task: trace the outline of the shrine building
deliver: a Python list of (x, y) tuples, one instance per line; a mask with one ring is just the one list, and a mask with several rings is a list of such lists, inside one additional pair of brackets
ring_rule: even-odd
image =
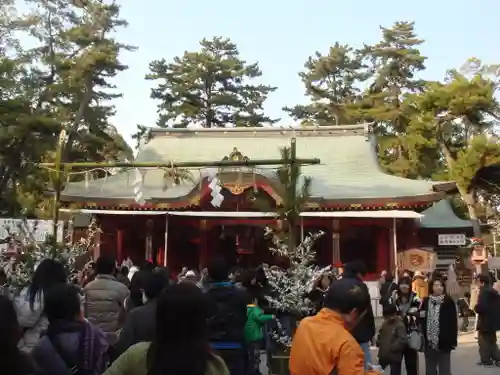
[[(370, 279), (376, 279), (382, 270), (393, 270), (398, 252), (420, 246), (420, 223), (424, 211), (456, 189), (455, 183), (405, 179), (384, 173), (377, 162), (375, 138), (369, 125), (301, 128), (229, 128), (195, 129), (153, 129), (151, 139), (140, 147), (135, 161), (163, 163), (238, 160), (281, 159), (280, 149), (289, 146), (292, 138), (296, 138), (297, 158), (320, 158), (320, 164), (301, 167), (301, 175), (311, 177), (310, 194), (296, 229), (299, 237), (321, 230), (325, 233), (315, 245), (318, 264), (324, 265), (361, 259), (367, 264)], [(253, 264), (274, 261), (264, 231), (266, 226), (276, 226), (276, 213), (283, 201), (276, 166), (258, 166), (254, 167), (206, 168), (191, 170), (190, 177), (175, 184), (160, 168), (141, 168), (141, 204), (137, 203), (134, 188), (137, 169), (129, 169), (101, 179), (67, 184), (61, 198), (63, 211), (79, 212), (94, 215), (101, 228), (96, 254), (112, 254), (119, 260), (130, 257), (134, 260), (149, 259), (175, 270), (182, 267), (203, 268), (214, 255), (223, 255), (231, 263)], [(209, 182), (217, 174), (224, 200), (218, 208), (213, 206)], [(298, 180), (298, 192), (303, 180)]]

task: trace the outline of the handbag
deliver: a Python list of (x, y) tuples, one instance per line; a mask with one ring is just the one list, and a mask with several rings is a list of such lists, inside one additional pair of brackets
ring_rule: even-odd
[(419, 352), (423, 352), (425, 344), (424, 336), (423, 335), (420, 331), (416, 323), (412, 322), (410, 326), (410, 332), (408, 335), (408, 345), (410, 348)]

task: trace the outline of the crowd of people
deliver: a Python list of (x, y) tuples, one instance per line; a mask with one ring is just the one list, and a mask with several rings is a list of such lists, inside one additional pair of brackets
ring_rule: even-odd
[[(386, 321), (389, 327), (393, 327), (394, 321), (391, 317), (395, 306), (398, 318), (397, 323), (402, 320), (406, 327), (408, 342), (403, 348), (401, 358), (405, 360), (406, 372), (410, 375), (418, 373), (418, 351), (424, 351), (426, 361), (426, 374), (435, 374), (436, 362), (439, 374), (450, 374), (450, 355), (452, 350), (456, 348), (458, 331), (468, 332), (469, 318), (475, 317), (474, 329), (478, 340), (479, 352), (478, 366), (500, 366), (499, 356), (500, 352), (497, 343), (497, 333), (500, 329), (500, 284), (492, 274), (474, 276), (469, 291), (464, 291), (458, 288), (458, 284), (449, 283), (447, 274), (438, 272), (426, 275), (420, 272), (414, 274), (405, 270), (396, 284), (392, 276), (386, 272), (382, 273), (380, 283), (380, 302), (384, 308), (384, 312), (388, 317)], [(438, 341), (439, 351), (430, 350), (427, 335), (434, 335), (434, 341)], [(412, 340), (420, 335), (421, 331), (426, 346), (419, 350), (420, 344), (413, 345)], [(399, 364), (391, 364), (391, 373), (400, 374), (401, 360)], [(458, 327), (458, 317), (462, 317), (462, 325)]]
[[(266, 305), (266, 278), (261, 268), (232, 271), (223, 258), (213, 259), (207, 269), (197, 272), (184, 269), (175, 277), (165, 268), (146, 263), (141, 267), (117, 267), (114, 259), (102, 256), (70, 283), (63, 265), (48, 258), (39, 264), (28, 286), (14, 295), (9, 290), (6, 275), (1, 273), (0, 314), (0, 366), (2, 373), (16, 375), (149, 375), (172, 374), (201, 375), (260, 375), (262, 341), (269, 338), (267, 326), (288, 316), (287, 312), (277, 311)], [(404, 359), (407, 375), (419, 375), (419, 352), (424, 354), (426, 375), (451, 375), (451, 353), (457, 347), (458, 325), (457, 301), (448, 292), (445, 278), (438, 274), (424, 278), (428, 290), (418, 281), (422, 276), (404, 272), (395, 283), (387, 271), (382, 275), (380, 294), (384, 321), (377, 334), (370, 294), (364, 280), (366, 270), (361, 262), (352, 262), (344, 265), (341, 274), (326, 273), (313, 282), (314, 286), (304, 297), (312, 306), (309, 316), (302, 316), (289, 332), (293, 336), (290, 352), (289, 370), (291, 375), (348, 375), (377, 374), (389, 367), (392, 375), (401, 374)], [(477, 328), (481, 366), (500, 366), (500, 353), (496, 341), (496, 332), (500, 330), (500, 282), (492, 283), (488, 276), (478, 276), (479, 293), (476, 304), (466, 306), (477, 314)], [(371, 358), (370, 346), (374, 340), (378, 348), (378, 362)]]
[(263, 338), (263, 327), (266, 322), (274, 319), (274, 315), (265, 313), (259, 306), (262, 272), (258, 270), (248, 270), (245, 281), (233, 282), (234, 277), (224, 259), (214, 259), (209, 268), (198, 275), (183, 269), (174, 279), (167, 268), (155, 267), (147, 262), (141, 267), (117, 269), (114, 259), (102, 256), (70, 283), (63, 265), (51, 259), (44, 260), (37, 267), (29, 285), (13, 296), (6, 283), (2, 284), (6, 292), (0, 298), (0, 351), (11, 354), (0, 360), (0, 369), (10, 375), (66, 375), (70, 374), (109, 375), (147, 375), (172, 373), (221, 375), (230, 374), (239, 375), (260, 373), (260, 343)]

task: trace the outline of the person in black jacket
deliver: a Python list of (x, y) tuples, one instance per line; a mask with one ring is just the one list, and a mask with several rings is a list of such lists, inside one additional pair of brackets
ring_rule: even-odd
[(133, 275), (129, 286), (130, 294), (124, 302), (124, 307), (127, 313), (136, 308), (144, 305), (142, 299), (145, 281), (150, 273), (145, 270), (137, 270)]
[(363, 311), (358, 311), (361, 317), (357, 324), (351, 332), (352, 336), (357, 340), (364, 352), (365, 369), (368, 369), (368, 366), (371, 362), (370, 343), (375, 334), (375, 325), (374, 316), (371, 303), (371, 297), (367, 285), (362, 281), (366, 273), (366, 268), (364, 263), (356, 261), (344, 264), (344, 270), (342, 278), (355, 280), (356, 284), (361, 287), (363, 293), (364, 307)]
[(491, 366), (495, 364), (500, 367), (500, 351), (497, 344), (496, 332), (500, 330), (500, 296), (497, 290), (491, 287), (489, 276), (481, 275), (479, 279), (481, 287), (479, 293), (478, 302), (475, 307), (475, 311), (478, 315), (478, 321), (477, 326), (480, 361), (478, 365)]
[(152, 341), (155, 335), (156, 329), (156, 314), (157, 298), (160, 294), (169, 284), (169, 279), (163, 273), (157, 272), (145, 274), (143, 281), (143, 292), (142, 300), (145, 304), (135, 308), (128, 313), (123, 327), (120, 333), (118, 341), (116, 345), (116, 350), (118, 356), (125, 352), (131, 346), (141, 342)]
[(426, 375), (451, 375), (451, 351), (457, 347), (458, 329), (458, 317), (455, 303), (452, 298), (446, 294), (444, 281), (440, 279), (436, 279), (431, 281), (429, 288), (429, 297), (424, 298), (420, 310), (420, 315), (422, 319), (423, 332), (425, 340), (425, 353)]
[(246, 358), (246, 352), (244, 336), (244, 328), (247, 318), (247, 293), (242, 289), (237, 287), (229, 281), (229, 267), (225, 259), (221, 257), (213, 259), (208, 268), (208, 274), (210, 281), (206, 293), (209, 305), (207, 325), (210, 342), (212, 347), (224, 360), (229, 370), (231, 375), (243, 375), (245, 372)]
[[(395, 305), (403, 322), (407, 329), (407, 333), (410, 335), (412, 331), (417, 330), (418, 326), (417, 317), (418, 309), (421, 304), (421, 302), (416, 294), (412, 292), (411, 288), (412, 280), (406, 276), (399, 279), (397, 290), (393, 291), (392, 295), (389, 300), (389, 304)], [(407, 345), (403, 351), (403, 356), (407, 375), (418, 375), (418, 352)]]
[(379, 301), (380, 305), (384, 306), (388, 305), (391, 297), (394, 291), (398, 289), (398, 285), (394, 282), (394, 278), (391, 274), (387, 272), (384, 276), (384, 281), (380, 284), (380, 288), (379, 292), (380, 296), (380, 300)]
[(34, 364), (29, 356), (21, 352), (18, 347), (18, 343), (20, 338), (19, 334), (22, 330), (18, 323), (16, 312), (13, 302), (6, 295), (0, 295), (0, 349), (2, 350), (2, 354), (0, 357), (0, 366), (3, 374), (16, 375), (31, 375), (35, 373)]

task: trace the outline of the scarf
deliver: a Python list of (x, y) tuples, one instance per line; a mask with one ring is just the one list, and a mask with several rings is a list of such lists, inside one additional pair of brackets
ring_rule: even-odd
[(440, 328), (439, 324), (440, 312), (441, 306), (445, 296), (430, 296), (428, 301), (427, 324), (427, 337), (428, 345), (433, 349), (438, 350), (439, 338)]
[[(407, 295), (406, 296), (402, 295), (398, 290), (396, 293), (396, 298), (395, 303), (398, 310), (402, 317), (404, 318), (407, 316), (408, 312), (413, 306), (415, 303), (415, 294), (411, 292)], [(406, 301), (402, 300), (406, 298)]]

